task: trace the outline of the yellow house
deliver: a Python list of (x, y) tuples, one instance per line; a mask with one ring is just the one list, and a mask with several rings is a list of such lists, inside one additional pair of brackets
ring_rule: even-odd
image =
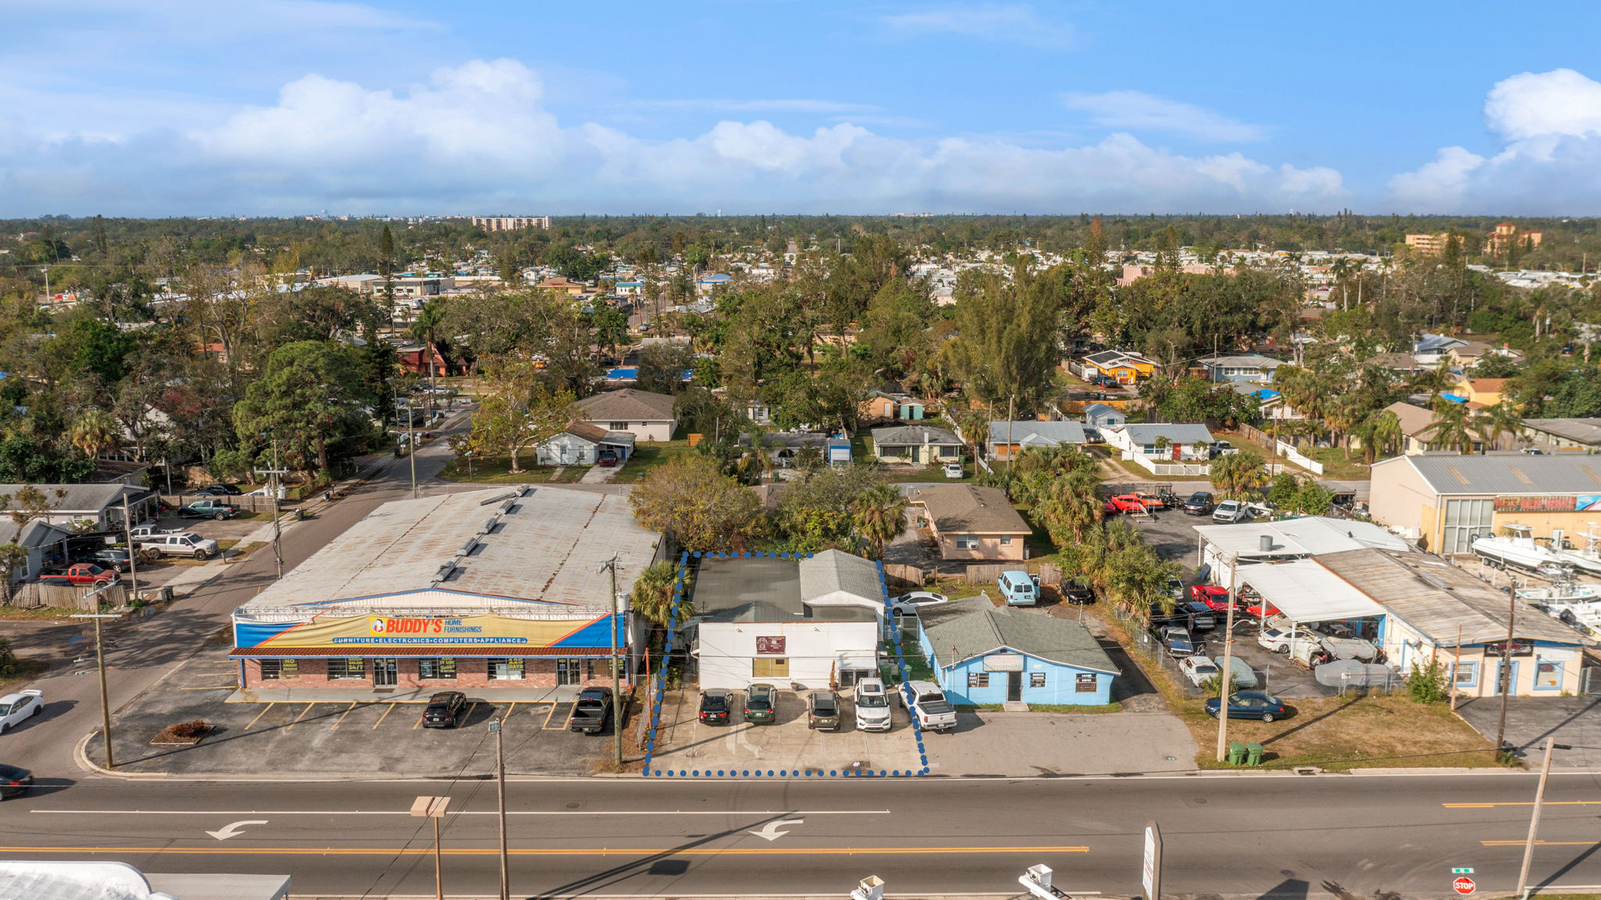
[(1500, 378), (1465, 378), (1455, 386), (1453, 393), (1464, 398), (1471, 407), (1477, 408), (1494, 405), (1502, 401), (1502, 392), (1510, 379)]
[(1084, 377), (1088, 380), (1108, 382), (1125, 385), (1137, 384), (1153, 377), (1157, 363), (1134, 352), (1109, 350), (1096, 353), (1084, 357), (1083, 366)]

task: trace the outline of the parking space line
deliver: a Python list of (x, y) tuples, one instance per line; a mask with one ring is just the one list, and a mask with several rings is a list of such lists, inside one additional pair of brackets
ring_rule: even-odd
[(417, 730), (425, 719), (426, 713), (425, 711), (424, 713), (419, 715), (419, 717), (412, 727), (411, 731), (412, 730)]
[(389, 713), (392, 712), (396, 705), (396, 703), (392, 702), (372, 727), (372, 730), (376, 730)]
[(514, 701), (510, 705), (502, 717), (502, 721), (508, 720), (513, 715), (518, 702)]
[(335, 730), (344, 720), (354, 708), (358, 705), (358, 701), (352, 701), (350, 705), (331, 726), (329, 730)]
[(302, 719), (305, 717), (316, 704), (314, 703), (308, 703), (305, 709), (289, 725), (285, 726), (285, 731), (290, 730)]
[(266, 705), (257, 716), (248, 723), (245, 730), (247, 731), (253, 726), (276, 705), (276, 700)]
[(549, 722), (555, 711), (557, 705), (555, 701), (550, 701), (550, 708), (541, 726), (542, 730), (549, 730)]
[(478, 704), (479, 706), (479, 701), (472, 701), (463, 719), (467, 721), (471, 721), (471, 717)]
[(180, 691), (210, 691), (235, 689), (237, 685), (228, 684), (230, 685), (217, 685), (205, 687), (191, 687), (179, 688)]

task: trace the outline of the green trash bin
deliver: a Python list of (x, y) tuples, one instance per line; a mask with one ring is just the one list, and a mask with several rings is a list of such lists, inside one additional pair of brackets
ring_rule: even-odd
[(1227, 758), (1227, 762), (1231, 765), (1243, 765), (1246, 758), (1246, 744), (1237, 741), (1229, 743)]
[(1252, 742), (1247, 745), (1246, 763), (1251, 766), (1260, 766), (1263, 760), (1264, 750), (1262, 744), (1256, 742)]

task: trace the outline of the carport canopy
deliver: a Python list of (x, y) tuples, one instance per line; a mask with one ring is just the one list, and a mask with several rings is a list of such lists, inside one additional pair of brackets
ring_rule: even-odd
[(1256, 565), (1240, 569), (1240, 579), (1251, 586), (1266, 600), (1295, 622), (1317, 622), (1381, 616), (1385, 614), (1384, 608), (1353, 586), (1310, 559), (1277, 564)]

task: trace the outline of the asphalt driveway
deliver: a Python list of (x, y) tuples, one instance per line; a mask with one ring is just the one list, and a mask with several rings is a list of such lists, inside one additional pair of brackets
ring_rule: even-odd
[[(1601, 696), (1579, 697), (1506, 697), (1506, 739), (1522, 752), (1531, 766), (1541, 764), (1545, 739), (1553, 736), (1557, 743), (1569, 745), (1574, 749), (1554, 751), (1552, 766), (1601, 768)], [(1499, 696), (1458, 701), (1457, 711), (1475, 730), (1493, 743), (1496, 737), (1502, 702)]]

